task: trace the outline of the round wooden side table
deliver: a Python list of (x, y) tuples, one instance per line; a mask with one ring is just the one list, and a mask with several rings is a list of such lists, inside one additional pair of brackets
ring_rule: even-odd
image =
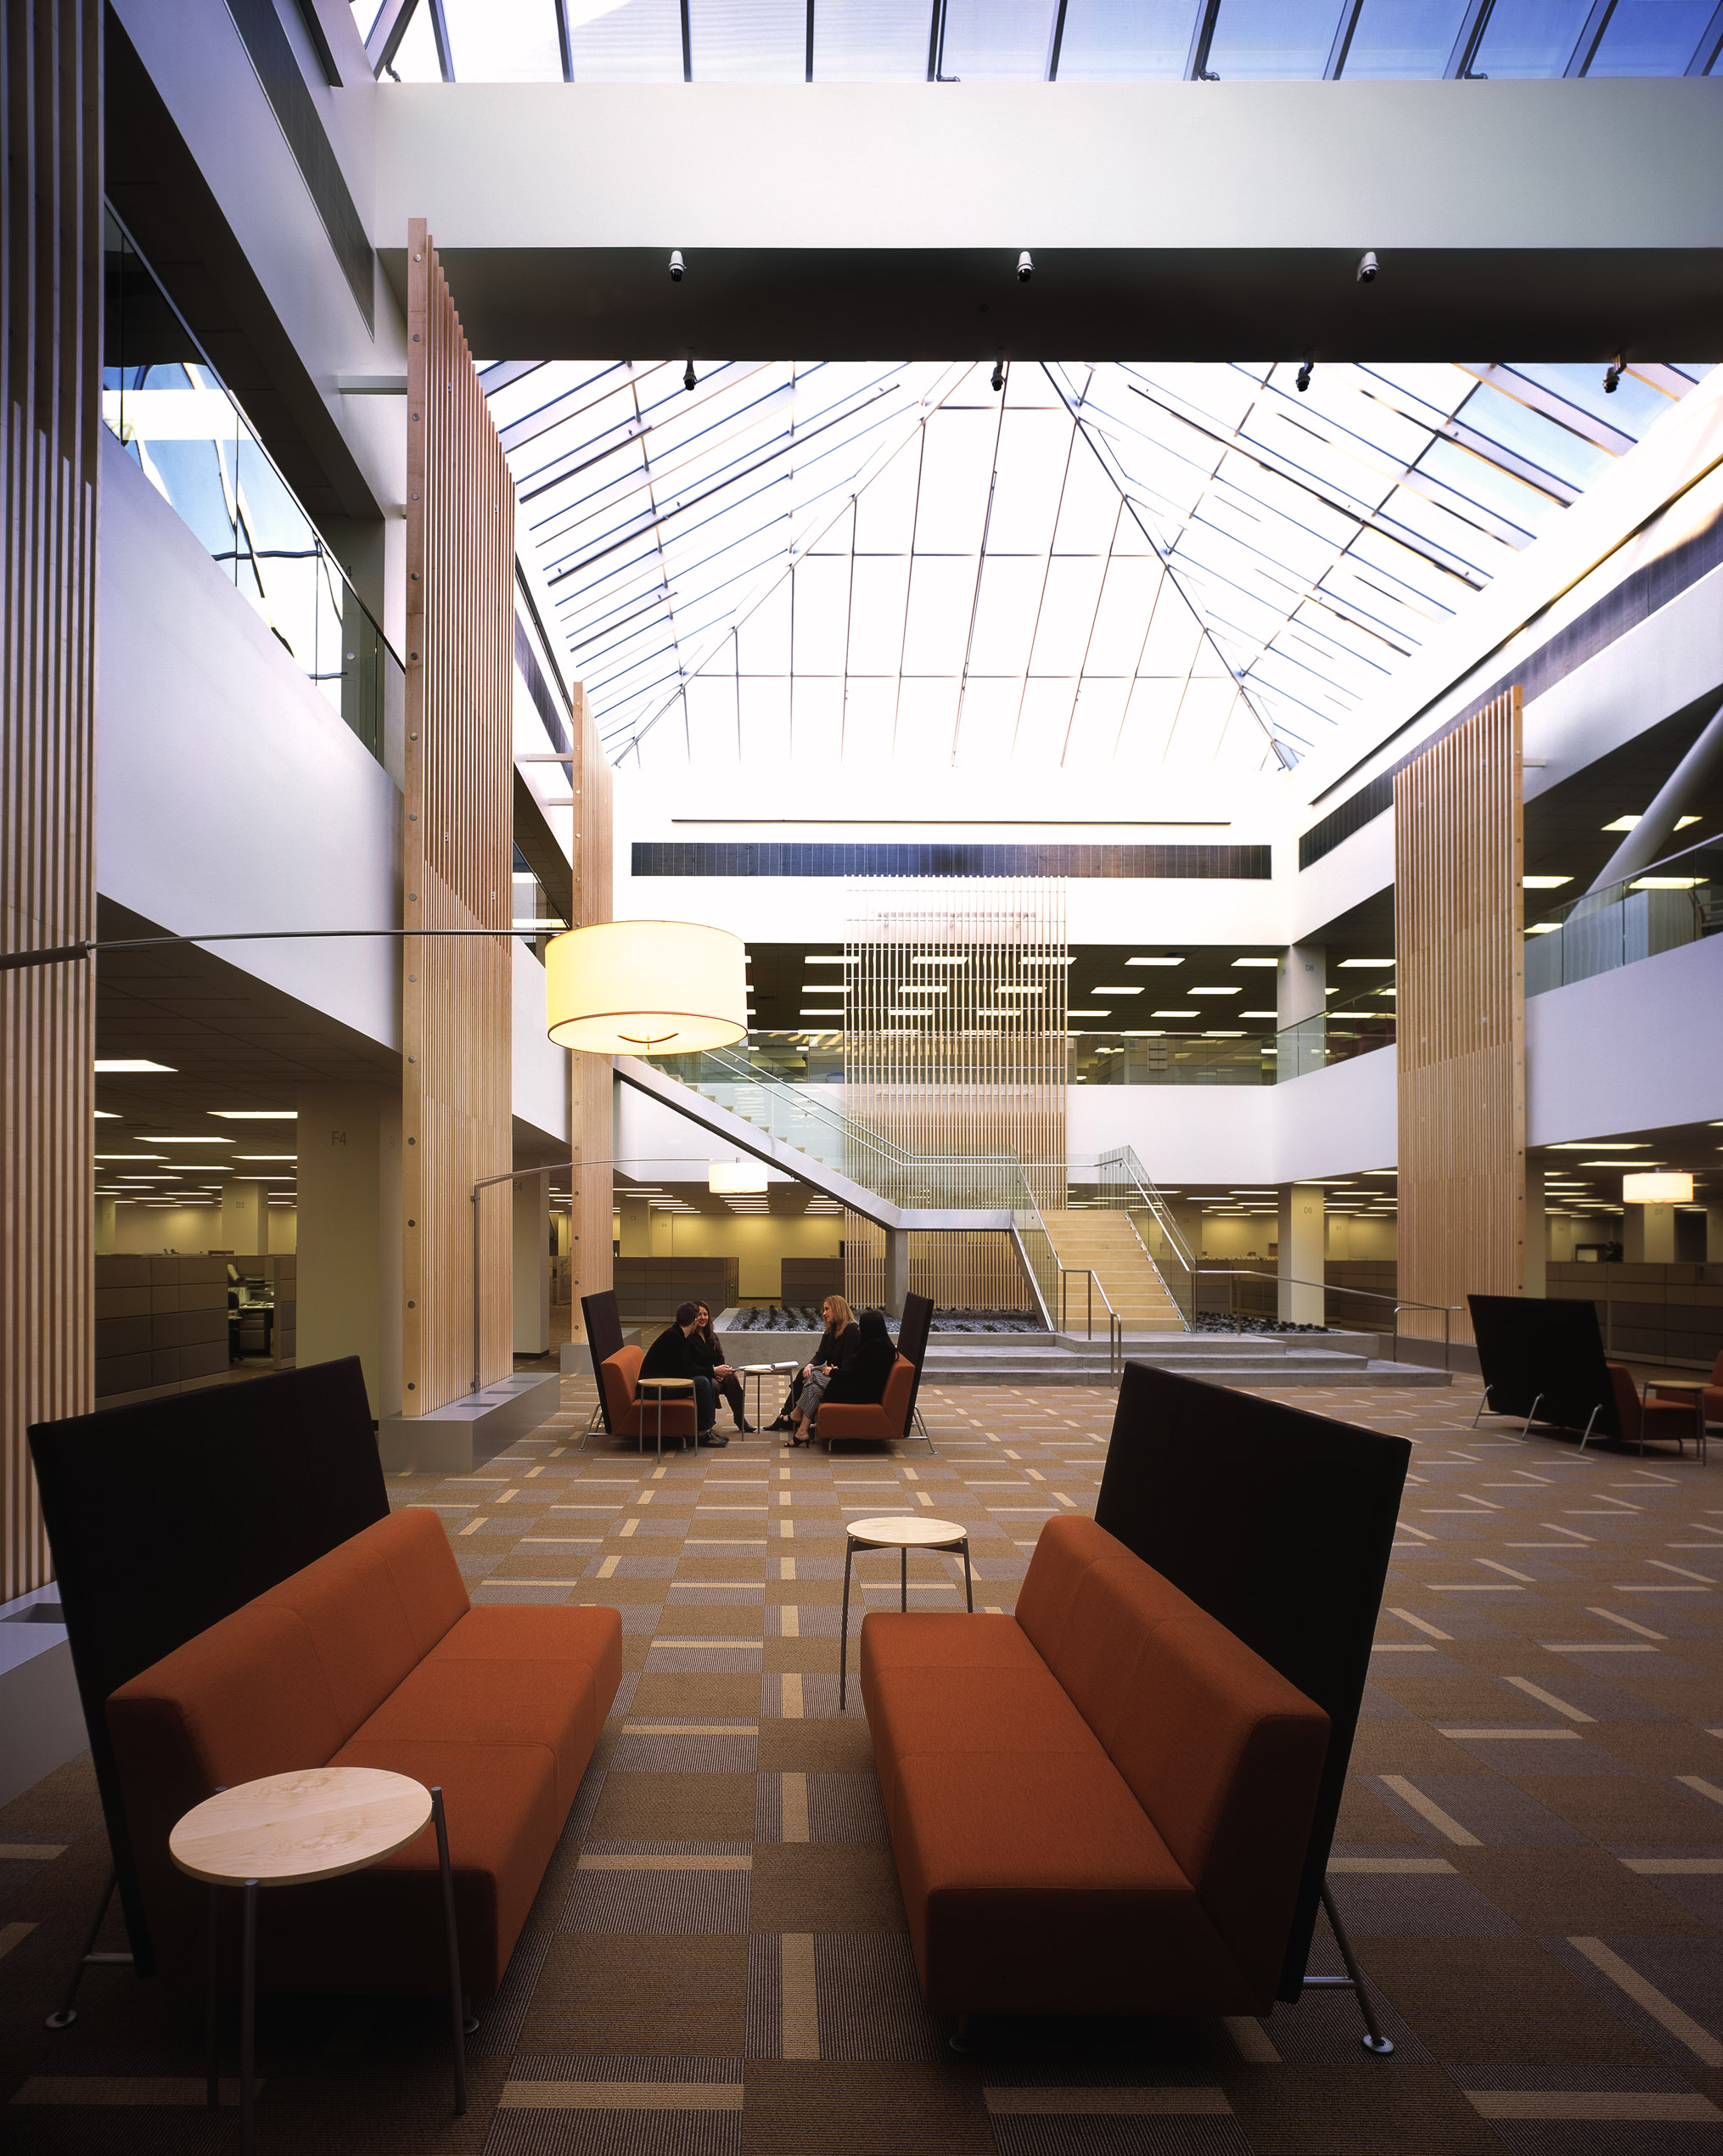
[(453, 1890), (442, 1792), (401, 1774), (373, 1768), (324, 1766), (272, 1776), (220, 1791), (182, 1816), (170, 1834), (169, 1852), (178, 1868), (210, 1887), (208, 1921), (207, 2103), (211, 2109), (219, 2105), (216, 2002), (221, 1890), (230, 1886), (243, 1892), (241, 1983), (241, 2156), (254, 2153), (256, 1916), (258, 1889), (332, 1879), (369, 1867), (414, 1841), (429, 1822), (435, 1824), (446, 1926), (455, 2054), (456, 2114), (465, 2113), (465, 2011), (461, 1987)]
[(847, 1529), (840, 1639), (840, 1710), (845, 1705), (847, 1682), (847, 1624), (852, 1558), (858, 1549), (896, 1548), (901, 1552), (901, 1609), (907, 1609), (907, 1556), (910, 1549), (960, 1550), (963, 1559), (966, 1602), (969, 1614), (974, 1611), (968, 1534), (960, 1524), (932, 1518), (906, 1515), (872, 1518), (849, 1523)]
[[(698, 1445), (698, 1403), (694, 1383), (692, 1378), (643, 1378), (637, 1379), (637, 1399), (643, 1401), (650, 1397), (657, 1401), (657, 1456), (661, 1462), (663, 1433), (662, 1412), (667, 1398), (679, 1402), (685, 1397), (694, 1401), (696, 1406), (696, 1441)], [(643, 1451), (643, 1411), (639, 1417), (639, 1438), (637, 1450)]]
[(792, 1376), (802, 1367), (795, 1362), (779, 1362), (737, 1366), (738, 1374), (744, 1381), (745, 1406), (746, 1388), (749, 1380), (754, 1381), (755, 1388), (755, 1418), (756, 1427), (761, 1429), (767, 1428), (763, 1411), (764, 1384), (767, 1378), (774, 1375)]

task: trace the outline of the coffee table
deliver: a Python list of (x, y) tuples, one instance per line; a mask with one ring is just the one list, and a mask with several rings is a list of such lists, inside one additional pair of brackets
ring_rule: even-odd
[(901, 1553), (901, 1609), (907, 1611), (907, 1556), (910, 1549), (961, 1550), (964, 1568), (966, 1603), (969, 1614), (974, 1613), (968, 1532), (960, 1524), (929, 1517), (904, 1515), (872, 1518), (850, 1523), (847, 1528), (840, 1641), (840, 1710), (845, 1705), (847, 1681), (847, 1621), (852, 1559), (858, 1549), (898, 1548)]
[(368, 1867), (410, 1844), (433, 1822), (436, 1831), (445, 1918), (455, 2056), (456, 2114), (465, 2112), (464, 2014), (452, 1884), (442, 1791), (392, 1771), (371, 1768), (323, 1766), (271, 1776), (219, 1792), (184, 1814), (170, 1833), (169, 1853), (182, 1872), (208, 1884), (207, 2105), (219, 2108), (216, 2002), (221, 1889), (241, 1889), (244, 1911), (241, 1969), (241, 2156), (254, 2156), (256, 1917), (259, 1888), (296, 1885), (331, 1879)]
[(1704, 1395), (1709, 1384), (1709, 1378), (1676, 1379), (1659, 1378), (1647, 1380), (1644, 1391), (1644, 1402), (1648, 1405), (1659, 1395), (1683, 1395), (1694, 1409), (1698, 1457), (1702, 1466), (1707, 1463), (1707, 1423), (1704, 1411)]
[(763, 1412), (763, 1384), (768, 1376), (791, 1376), (801, 1367), (797, 1362), (773, 1362), (735, 1366), (744, 1382), (745, 1410), (746, 1388), (749, 1379), (754, 1380), (755, 1384), (755, 1426), (762, 1429), (766, 1425)]
[[(655, 1398), (658, 1405), (657, 1429), (657, 1455), (662, 1460), (662, 1409), (667, 1396), (680, 1399), (683, 1395), (693, 1396), (695, 1390), (693, 1378), (641, 1378), (637, 1382), (637, 1397)], [(641, 1419), (638, 1450), (643, 1451), (643, 1415)], [(697, 1427), (695, 1440), (697, 1445), (699, 1435)]]

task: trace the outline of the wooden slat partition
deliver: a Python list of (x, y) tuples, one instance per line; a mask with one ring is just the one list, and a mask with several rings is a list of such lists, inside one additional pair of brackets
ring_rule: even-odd
[[(571, 1151), (576, 1164), (572, 1172), (572, 1337), (584, 1339), (580, 1298), (610, 1289), (614, 1283), (613, 1233), (613, 1063), (609, 1057), (574, 1052), (570, 1057)], [(603, 753), (598, 726), (581, 684), (572, 689), (571, 743), (576, 760), (570, 768), (574, 802), (574, 929), (609, 921), (612, 916), (612, 769)]]
[[(101, 351), (101, 0), (20, 0), (0, 9), (0, 467), (4, 523), (3, 734), (0, 744), (0, 948), (8, 952), (61, 946), (94, 935), (94, 601)], [(30, 1423), (87, 1412), (93, 1406), (93, 980), (90, 962), (62, 963), (0, 973), (0, 1601), (41, 1586), (52, 1573), (25, 1440)]]
[[(1513, 687), (1395, 778), (1399, 1165), (1399, 1294), (1422, 1303), (1452, 1306), (1452, 1339), (1470, 1341), (1467, 1294), (1520, 1294), (1525, 1285), (1525, 1053), (1522, 922), (1523, 811), (1521, 691)], [(1404, 1311), (1400, 1331), (1414, 1337), (1441, 1339), (1442, 1322), (1435, 1311)]]
[[(408, 223), (407, 569), (403, 904), (407, 928), (499, 928), (498, 937), (403, 941), (403, 1411), (412, 1416), (438, 1407), (512, 1370), (512, 1193), (502, 1182), (471, 1201), (474, 1182), (511, 1171), (512, 779), (514, 497), (511, 476), (424, 221)], [(479, 1338), (474, 1341), (474, 1241), (480, 1240)]]

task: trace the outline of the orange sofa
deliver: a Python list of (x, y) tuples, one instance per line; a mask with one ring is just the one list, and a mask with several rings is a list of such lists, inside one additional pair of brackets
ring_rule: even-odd
[(1262, 2014), (1272, 2008), (1328, 1743), (1329, 1717), (1246, 1646), (1091, 1519), (1069, 1515), (1047, 1523), (1012, 1616), (868, 1613), (861, 1632), (861, 1682), (918, 1969), (929, 2006), (941, 2013)]
[(626, 1345), (602, 1362), (601, 1368), (609, 1429), (613, 1435), (643, 1440), (648, 1435), (658, 1440), (661, 1428), (662, 1437), (691, 1440), (698, 1436), (698, 1409), (692, 1394), (679, 1398), (665, 1397), (661, 1406), (655, 1396), (643, 1401), (638, 1395), (639, 1374), (645, 1351), (637, 1345)]
[[(417, 1508), (381, 1519), (176, 1649), (110, 1694), (106, 1716), (158, 1965), (173, 1980), (201, 1983), (208, 1890), (178, 1872), (168, 1855), (168, 1833), (182, 1814), (219, 1788), (315, 1764), (384, 1767), (444, 1788), (464, 1990), (480, 1997), (496, 1994), (621, 1677), (621, 1619), (614, 1608), (472, 1607), (440, 1519)], [(379, 1866), (334, 1880), (266, 1893), (259, 1921), (258, 1983), (274, 1990), (436, 1993), (447, 1988), (446, 1952), (435, 1836), (430, 1828)]]
[(888, 1378), (881, 1402), (822, 1402), (816, 1419), (815, 1434), (830, 1447), (839, 1441), (888, 1441), (904, 1437), (916, 1375), (916, 1365), (899, 1354)]

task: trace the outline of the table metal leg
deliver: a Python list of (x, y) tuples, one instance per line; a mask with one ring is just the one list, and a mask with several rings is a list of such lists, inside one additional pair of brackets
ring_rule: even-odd
[(840, 1686), (839, 1704), (841, 1711), (845, 1704), (847, 1674), (847, 1621), (850, 1596), (851, 1563), (855, 1549), (854, 1540), (846, 1537), (846, 1545), (840, 1628)]
[(970, 1561), (970, 1552), (968, 1538), (965, 1536), (961, 1545), (964, 1566), (966, 1603), (968, 1613), (974, 1614), (973, 1587)]
[(907, 1581), (907, 1545), (901, 1549), (901, 1612), (906, 1614), (907, 1603), (906, 1598)]
[(440, 1785), (433, 1785), (430, 1793), (438, 1850), (446, 1930), (455, 2063), (455, 2116), (463, 2115), (467, 2107), (466, 2070), (464, 2051), (466, 2012), (462, 1988), (455, 1903), (443, 1793)]
[(219, 1929), (222, 1889), (212, 1884), (209, 1890), (207, 1923), (206, 2069), (206, 2105), (210, 2109), (219, 2108), (218, 1981)]
[(241, 1984), (241, 2156), (255, 2156), (255, 1961), (258, 1881), (250, 1879), (244, 1881)]

